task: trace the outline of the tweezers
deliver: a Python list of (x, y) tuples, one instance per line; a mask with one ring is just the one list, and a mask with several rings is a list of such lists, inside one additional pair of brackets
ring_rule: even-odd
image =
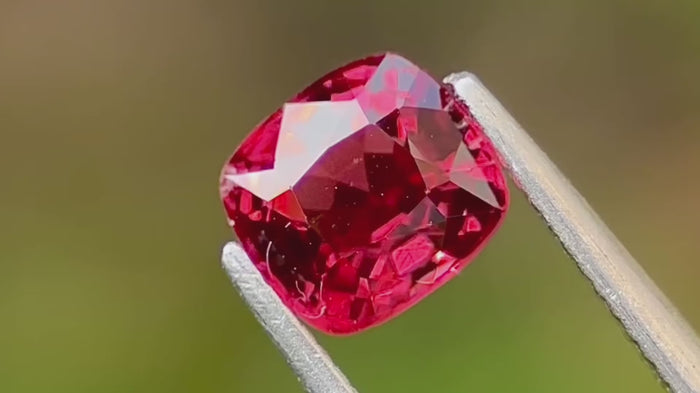
[[(583, 198), (527, 133), (473, 74), (463, 72), (447, 76), (443, 81), (454, 86), (456, 93), (466, 102), (499, 153), (504, 165), (516, 183), (587, 278), (646, 358), (653, 366), (671, 391), (677, 393), (700, 393), (700, 342), (690, 326)], [(357, 391), (307, 329), (284, 305), (265, 281), (237, 242), (230, 242), (224, 247), (222, 260), (224, 268), (242, 297), (283, 355), (305, 389), (311, 393), (349, 393)]]

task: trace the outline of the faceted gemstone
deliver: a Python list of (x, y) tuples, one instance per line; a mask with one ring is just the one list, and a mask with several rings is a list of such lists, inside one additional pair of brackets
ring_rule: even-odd
[(456, 98), (450, 85), (441, 84), (406, 59), (389, 53), (357, 60), (322, 77), (285, 104), (254, 129), (223, 168), (219, 189), (230, 223), (250, 258), (284, 303), (301, 319), (326, 333), (349, 334), (375, 326), (399, 314), (451, 279), (474, 258), (501, 223), (508, 206), (508, 190), (494, 150), (465, 103)]

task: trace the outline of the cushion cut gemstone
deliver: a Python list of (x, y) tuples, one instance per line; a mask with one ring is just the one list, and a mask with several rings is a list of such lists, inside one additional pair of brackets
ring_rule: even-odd
[(285, 104), (254, 129), (224, 166), (220, 181), (220, 192), (229, 221), (250, 258), (284, 303), (301, 319), (326, 333), (352, 334), (377, 325), (399, 314), (451, 279), (475, 257), (502, 222), (508, 205), (508, 190), (494, 150), (466, 105), (454, 96), (451, 86), (439, 83), (405, 58), (389, 53), (357, 60), (322, 77)]

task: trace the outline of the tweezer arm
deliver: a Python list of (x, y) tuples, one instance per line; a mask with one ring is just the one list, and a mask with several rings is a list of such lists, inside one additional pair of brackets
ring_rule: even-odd
[(656, 368), (659, 374), (675, 393), (700, 393), (700, 345), (693, 330), (581, 196), (530, 137), (474, 75), (467, 73), (449, 75), (444, 81), (453, 85), (457, 94), (466, 102), (492, 142), (518, 185), (586, 276), (645, 356)]
[(225, 269), (236, 287), (245, 301), (283, 355), (307, 391), (311, 393), (357, 393), (350, 383), (312, 336), (285, 306), (269, 286), (264, 281), (261, 275), (242, 249), (237, 243), (231, 242), (224, 247), (222, 262)]

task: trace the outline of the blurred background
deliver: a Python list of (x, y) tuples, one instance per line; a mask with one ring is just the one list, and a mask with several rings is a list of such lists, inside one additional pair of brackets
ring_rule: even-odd
[[(689, 0), (431, 1), (381, 1), (63, 0), (0, 0), (0, 392), (169, 392), (301, 392), (297, 382), (231, 286), (219, 263), (221, 245), (233, 238), (218, 198), (219, 167), (249, 130), (279, 104), (320, 75), (348, 61), (381, 50), (397, 51), (438, 76), (465, 69), (476, 73), (566, 173), (697, 330), (700, 326), (700, 209), (696, 208), (700, 193), (700, 2)], [(507, 223), (482, 254), (462, 275), (401, 317), (361, 335), (343, 338), (318, 337), (361, 392), (664, 392), (659, 380), (521, 195), (516, 192)]]

